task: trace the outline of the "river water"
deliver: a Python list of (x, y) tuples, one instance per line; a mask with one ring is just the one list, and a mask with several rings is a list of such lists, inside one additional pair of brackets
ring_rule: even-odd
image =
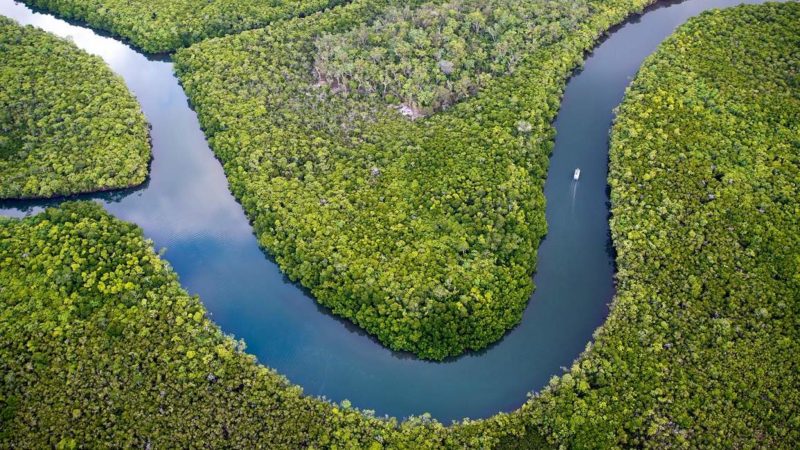
[[(398, 417), (428, 413), (445, 423), (456, 418), (481, 418), (520, 407), (529, 392), (539, 390), (580, 354), (605, 319), (614, 292), (612, 247), (609, 236), (607, 183), (608, 132), (616, 105), (644, 59), (686, 19), (706, 9), (740, 4), (741, 0), (693, 0), (660, 3), (615, 29), (588, 57), (582, 70), (570, 79), (555, 125), (558, 133), (545, 188), (549, 233), (540, 246), (535, 291), (521, 323), (491, 348), (443, 362), (430, 362), (388, 350), (357, 328), (322, 309), (308, 293), (285, 278), (276, 265), (260, 249), (242, 209), (230, 193), (221, 166), (214, 157), (167, 58), (148, 57), (114, 39), (9, 0), (0, 0), (0, 14), (73, 40), (80, 48), (102, 57), (136, 95), (152, 128), (153, 160), (149, 182), (138, 189), (81, 197), (101, 202), (112, 215), (140, 226), (177, 272), (184, 288), (200, 297), (214, 320), (225, 332), (245, 341), (249, 352), (311, 394), (337, 401), (349, 399), (354, 406)], [(0, 202), (0, 214), (12, 216), (31, 214), (54, 201)], [(579, 182), (572, 181), (574, 168), (582, 169)]]

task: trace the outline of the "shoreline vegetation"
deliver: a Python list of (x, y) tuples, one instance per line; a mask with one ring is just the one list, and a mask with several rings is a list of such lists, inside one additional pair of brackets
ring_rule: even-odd
[[(627, 91), (611, 133), (609, 182), (612, 208), (611, 231), (617, 253), (618, 289), (612, 312), (588, 355), (579, 362), (597, 369), (583, 372), (573, 380), (590, 385), (589, 392), (571, 394), (573, 401), (595, 406), (580, 427), (574, 428), (573, 444), (581, 448), (615, 432), (612, 424), (626, 423), (645, 432), (638, 439), (625, 442), (634, 446), (713, 448), (796, 448), (800, 442), (800, 357), (800, 258), (800, 16), (800, 3), (794, 2), (739, 6), (707, 11), (685, 23), (647, 59)], [(603, 398), (625, 399), (626, 406), (603, 404)]]
[(206, 39), (238, 33), (247, 30), (263, 27), (275, 21), (312, 14), (340, 4), (344, 0), (279, 0), (271, 1), (249, 0), (233, 0), (198, 2), (193, 0), (22, 0), (28, 5), (57, 14), (62, 17), (83, 22), (92, 27), (119, 37), (151, 55), (170, 53), (178, 49)]
[[(0, 219), (0, 392), (0, 444), (11, 447), (190, 446), (200, 442), (212, 447), (325, 448), (599, 448), (628, 447), (681, 448), (796, 447), (800, 439), (800, 366), (799, 353), (800, 231), (798, 212), (800, 85), (800, 3), (737, 7), (704, 13), (681, 26), (644, 64), (623, 101), (612, 132), (610, 153), (611, 227), (617, 254), (619, 288), (608, 319), (573, 367), (516, 411), (446, 427), (424, 416), (403, 421), (376, 419), (344, 402), (339, 406), (312, 398), (243, 352), (243, 345), (225, 336), (206, 316), (199, 299), (188, 296), (136, 226), (117, 220), (92, 203), (67, 203), (26, 219)], [(212, 113), (210, 96), (200, 110), (217, 134), (230, 128)], [(235, 38), (242, 46), (264, 37), (265, 31)], [(557, 67), (559, 75), (579, 64), (581, 54)], [(230, 161), (236, 155), (221, 155), (228, 173)], [(599, 32), (582, 37), (589, 47)]]
[[(233, 193), (242, 204), (263, 247), (273, 256), (284, 273), (310, 290), (318, 302), (372, 334), (386, 346), (435, 361), (487, 347), (519, 323), (532, 291), (537, 248), (546, 231), (543, 188), (554, 135), (552, 124), (566, 80), (604, 31), (651, 3), (647, 0), (579, 1), (569, 3), (547, 0), (523, 3), (494, 0), (488, 6), (473, 0), (400, 3), (386, 0), (358, 0), (319, 15), (277, 23), (265, 28), (200, 43), (175, 53), (176, 71), (216, 155), (222, 162)], [(395, 110), (407, 102), (430, 115), (411, 121)]]
[[(159, 258), (139, 227), (114, 218), (93, 202), (67, 202), (26, 219), (0, 219), (0, 351), (0, 445), (21, 448), (53, 447), (63, 449), (112, 446), (135, 447), (191, 447), (200, 442), (210, 447), (317, 448), (395, 448), (494, 447), (509, 429), (488, 431), (467, 423), (456, 433), (425, 416), (403, 420), (376, 418), (343, 402), (339, 405), (302, 395), (302, 390), (244, 352), (244, 343), (225, 336), (208, 317), (200, 300), (185, 293), (168, 263)], [(490, 420), (505, 424), (504, 413)]]
[(102, 59), (82, 51), (69, 41), (30, 26), (21, 26), (11, 20), (0, 16), (0, 58), (3, 62), (3, 69), (0, 73), (0, 200), (56, 197), (134, 187), (143, 183), (147, 178), (151, 153), (149, 127), (137, 101), (129, 91), (122, 79), (112, 72)]

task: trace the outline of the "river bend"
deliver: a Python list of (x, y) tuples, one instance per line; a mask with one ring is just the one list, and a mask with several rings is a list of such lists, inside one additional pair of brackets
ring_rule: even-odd
[[(116, 217), (139, 225), (177, 272), (182, 285), (191, 293), (199, 295), (212, 317), (225, 332), (247, 342), (248, 351), (311, 394), (337, 401), (348, 399), (357, 407), (399, 417), (428, 413), (444, 422), (465, 417), (480, 418), (520, 407), (529, 392), (539, 390), (580, 354), (604, 320), (614, 293), (612, 248), (608, 226), (609, 210), (607, 188), (608, 133), (615, 108), (645, 57), (682, 22), (704, 10), (738, 4), (741, 0), (687, 0), (683, 2), (662, 2), (616, 29), (587, 57), (584, 67), (569, 80), (556, 123), (557, 135), (545, 189), (549, 233), (540, 246), (534, 293), (520, 324), (489, 349), (439, 363), (419, 360), (409, 355), (390, 351), (352, 325), (324, 311), (307, 292), (286, 279), (275, 264), (260, 249), (242, 209), (230, 193), (222, 168), (212, 153), (168, 59), (148, 57), (101, 33), (37, 12), (11, 0), (0, 0), (0, 14), (73, 40), (79, 47), (104, 59), (122, 77), (139, 102), (152, 128), (153, 160), (149, 182), (138, 189), (91, 196)], [(0, 214), (18, 216), (34, 213), (53, 201), (0, 202)], [(580, 182), (572, 181), (573, 170), (581, 168)]]

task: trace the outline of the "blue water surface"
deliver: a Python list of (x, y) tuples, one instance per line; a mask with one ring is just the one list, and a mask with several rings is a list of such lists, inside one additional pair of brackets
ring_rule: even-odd
[[(588, 57), (583, 68), (569, 81), (556, 123), (557, 137), (545, 190), (549, 233), (539, 249), (539, 267), (534, 279), (537, 288), (520, 324), (488, 350), (437, 363), (388, 350), (353, 325), (330, 314), (302, 289), (286, 279), (275, 264), (260, 249), (242, 209), (230, 193), (221, 166), (214, 157), (167, 58), (150, 58), (111, 38), (38, 12), (12, 0), (0, 0), (0, 14), (71, 39), (80, 47), (103, 58), (135, 94), (151, 126), (154, 158), (149, 183), (138, 189), (86, 197), (98, 200), (112, 215), (139, 225), (177, 272), (184, 287), (201, 298), (211, 316), (225, 332), (245, 341), (249, 352), (309, 393), (337, 401), (349, 399), (354, 406), (398, 417), (427, 413), (444, 422), (465, 417), (480, 418), (520, 407), (529, 392), (539, 390), (571, 364), (591, 340), (593, 332), (605, 319), (614, 292), (612, 247), (608, 227), (609, 210), (607, 188), (608, 130), (624, 91), (644, 59), (686, 19), (706, 9), (740, 4), (740, 0), (692, 0), (660, 3), (612, 32)], [(0, 214), (15, 216), (30, 214), (53, 202), (0, 202)], [(573, 170), (580, 167), (580, 181), (573, 181)]]

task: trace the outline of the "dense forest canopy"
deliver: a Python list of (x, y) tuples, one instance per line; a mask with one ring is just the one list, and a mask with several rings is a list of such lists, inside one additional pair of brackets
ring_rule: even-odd
[(134, 186), (145, 182), (150, 157), (149, 130), (138, 104), (120, 77), (116, 76), (102, 60), (79, 49), (73, 43), (29, 26), (23, 27), (8, 19), (0, 16), (0, 58), (2, 65), (0, 72), (0, 198), (18, 198), (47, 197)]
[[(243, 345), (225, 336), (206, 316), (201, 303), (181, 289), (171, 268), (160, 260), (137, 227), (114, 219), (93, 203), (70, 203), (21, 220), (0, 218), (0, 440), (1, 447), (190, 447), (200, 441), (211, 447), (322, 448), (538, 448), (546, 444), (568, 448), (798, 448), (800, 438), (800, 259), (800, 88), (800, 2), (739, 7), (706, 13), (686, 23), (645, 62), (621, 105), (611, 139), (612, 234), (618, 254), (618, 293), (608, 319), (582, 357), (569, 370), (515, 412), (446, 427), (423, 417), (398, 423), (301, 395), (301, 391), (242, 352)], [(313, 182), (319, 173), (298, 168), (308, 162), (348, 168), (334, 159), (288, 160), (286, 155), (263, 153), (249, 159), (230, 142), (248, 135), (233, 131), (247, 111), (259, 111), (257, 101), (236, 109), (224, 97), (194, 96), (236, 191), (254, 218), (263, 244), (270, 206), (260, 205), (245, 181), (269, 158), (291, 187), (291, 173)], [(275, 39), (309, 32), (296, 26), (249, 33), (232, 40), (210, 42), (180, 55), (184, 78), (194, 91), (217, 78), (186, 69), (227, 64), (231, 82), (251, 72), (259, 59), (249, 57)], [(403, 118), (368, 117), (357, 122), (384, 121), (394, 129), (435, 129), (449, 117), (502, 115), (484, 105), (510, 86), (494, 80), (476, 94), (444, 112), (413, 123)], [(555, 56), (567, 58), (551, 72), (564, 77), (598, 33), (586, 33)], [(313, 55), (286, 61), (303, 83), (312, 82)], [(367, 104), (364, 111), (380, 111), (384, 101), (331, 93), (330, 103)], [(246, 77), (230, 89), (239, 95), (266, 89), (258, 77)], [(309, 22), (347, 31), (348, 15), (332, 15)], [(386, 166), (365, 165), (366, 178), (374, 185), (387, 173)], [(530, 119), (529, 139), (549, 135), (546, 126)], [(272, 80), (292, 81), (289, 71), (257, 72)], [(270, 128), (294, 146), (304, 136)], [(286, 108), (275, 123), (294, 125)], [(288, 98), (279, 95), (269, 100), (288, 106)], [(303, 49), (314, 48), (314, 36), (307, 36)], [(207, 92), (227, 92), (215, 81)], [(596, 31), (611, 26), (598, 18)], [(215, 104), (225, 113), (213, 114)]]
[(366, 94), (376, 93), (389, 103), (402, 103), (418, 114), (426, 114), (443, 109), (475, 93), (494, 77), (512, 74), (525, 56), (560, 40), (578, 28), (591, 12), (591, 4), (586, 1), (566, 1), (554, 0), (522, 2), (514, 0), (450, 0), (441, 4), (427, 3), (415, 9), (407, 5), (390, 7), (376, 20), (340, 34), (324, 34), (317, 39), (314, 69), (318, 78), (329, 85)]
[[(539, 0), (492, 14), (477, 2), (466, 2), (452, 13), (452, 1), (407, 2), (360, 0), (322, 14), (202, 43), (176, 53), (176, 69), (214, 149), (222, 161), (233, 191), (254, 223), (260, 241), (287, 275), (310, 289), (319, 302), (368, 331), (393, 349), (410, 351), (424, 358), (439, 359), (489, 345), (518, 323), (531, 293), (538, 244), (545, 231), (543, 186), (554, 131), (551, 125), (567, 77), (602, 32), (648, 2), (640, 0), (554, 2)], [(384, 72), (360, 62), (363, 55), (381, 50), (393, 29), (408, 30), (408, 38), (419, 35), (421, 16), (444, 23), (450, 14), (463, 18), (488, 15), (485, 22), (507, 45), (494, 44), (492, 34), (476, 33), (474, 27), (455, 27), (451, 34), (471, 46), (485, 48), (485, 55), (462, 61), (449, 54), (459, 78), (482, 81), (472, 96), (422, 120), (409, 121), (393, 108), (389, 99), (360, 86), (373, 86), (382, 92), (381, 80), (395, 75), (393, 66)], [(423, 42), (412, 54), (401, 56), (399, 46), (385, 51), (399, 66), (420, 64), (422, 75), (410, 78), (398, 92), (399, 96), (436, 88), (434, 57), (446, 43), (440, 36), (436, 42)], [(319, 84), (317, 70), (326, 58), (334, 71), (350, 64), (350, 58), (363, 68), (354, 78)], [(523, 57), (509, 70), (492, 69), (493, 61), (501, 66), (509, 50)], [(346, 53), (343, 61), (321, 56), (336, 49)], [(334, 84), (356, 84), (346, 93)], [(447, 93), (448, 104), (460, 98)]]
[(610, 170), (613, 239), (618, 255), (618, 291), (611, 314), (585, 357), (535, 404), (547, 434), (571, 447), (738, 448), (798, 448), (800, 439), (800, 227), (800, 2), (781, 4), (768, 3), (707, 12), (685, 24), (646, 61), (626, 95), (611, 135)]
[(226, 35), (264, 26), (273, 21), (313, 13), (337, 4), (340, 0), (209, 0), (205, 1), (189, 0), (23, 0), (27, 4), (55, 12), (64, 17), (84, 21), (93, 27), (108, 31), (125, 39), (149, 53), (159, 53), (170, 52), (208, 38)]
[[(113, 218), (94, 203), (69, 203), (22, 220), (0, 219), (0, 407), (0, 448), (189, 448), (202, 444), (211, 448), (393, 448), (492, 447), (513, 427), (496, 427), (488, 432), (469, 424), (456, 433), (427, 418), (413, 418), (400, 424), (395, 420), (375, 419), (348, 406), (339, 406), (301, 395), (301, 390), (242, 352), (244, 344), (227, 337), (208, 319), (200, 301), (183, 291), (170, 267), (158, 257), (138, 227)], [(507, 423), (502, 414), (495, 419)]]

